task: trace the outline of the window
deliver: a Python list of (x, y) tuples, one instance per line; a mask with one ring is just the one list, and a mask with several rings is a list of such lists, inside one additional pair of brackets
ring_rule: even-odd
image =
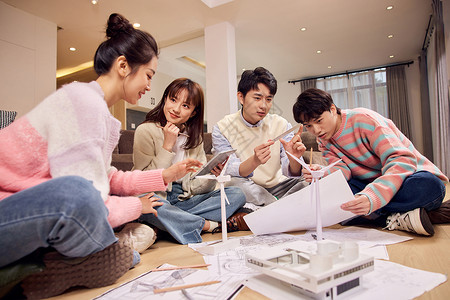
[(317, 79), (316, 87), (330, 93), (336, 105), (340, 108), (346, 109), (351, 108), (362, 107), (371, 109), (388, 118), (388, 107), (386, 81), (386, 69), (384, 68), (374, 70), (348, 74), (349, 75), (341, 75), (319, 79)]

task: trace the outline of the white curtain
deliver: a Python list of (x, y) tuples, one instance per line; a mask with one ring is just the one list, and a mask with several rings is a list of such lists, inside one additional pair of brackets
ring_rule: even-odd
[(386, 70), (383, 68), (375, 70), (336, 76), (317, 80), (316, 87), (330, 93), (336, 105), (340, 108), (346, 109), (350, 108), (363, 107), (371, 109), (388, 118), (387, 90), (386, 87)]
[(449, 100), (450, 102), (447, 71), (445, 41), (442, 5), (441, 0), (433, 0), (433, 18), (435, 30), (434, 35), (434, 55), (435, 69), (436, 71), (434, 75), (435, 83), (432, 88), (430, 85), (430, 94), (435, 96), (435, 104), (434, 109), (436, 114), (434, 130), (436, 134), (436, 147), (434, 150), (434, 155), (435, 163), (447, 176), (450, 175), (450, 161), (449, 157), (450, 149), (450, 126), (449, 121), (450, 115)]
[(389, 117), (396, 125), (404, 135), (414, 142), (411, 137), (409, 112), (408, 95), (406, 79), (405, 73), (405, 69), (404, 65), (397, 65), (399, 66), (386, 67), (386, 78), (388, 97)]

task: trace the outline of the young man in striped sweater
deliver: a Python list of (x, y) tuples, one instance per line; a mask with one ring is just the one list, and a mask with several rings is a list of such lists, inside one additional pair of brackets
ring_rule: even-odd
[[(341, 208), (354, 213), (357, 217), (343, 223), (345, 225), (373, 224), (391, 230), (402, 230), (428, 236), (434, 235), (433, 223), (450, 221), (448, 202), (441, 207), (445, 194), (445, 185), (449, 180), (434, 164), (416, 150), (413, 144), (395, 125), (392, 121), (371, 110), (362, 108), (343, 110), (337, 108), (328, 92), (317, 89), (309, 89), (300, 94), (293, 108), (294, 117), (297, 122), (302, 123), (307, 130), (316, 136), (324, 157), (329, 164), (341, 159), (343, 160), (329, 170), (328, 174), (338, 170), (342, 171), (355, 195), (355, 199), (342, 204)], [(304, 172), (305, 179), (311, 182), (311, 175)]]

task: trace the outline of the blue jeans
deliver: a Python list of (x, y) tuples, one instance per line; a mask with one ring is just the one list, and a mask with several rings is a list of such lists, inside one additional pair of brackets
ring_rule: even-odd
[[(172, 191), (167, 193), (167, 200), (161, 199), (164, 205), (157, 207), (158, 217), (156, 217), (152, 214), (145, 214), (141, 216), (139, 220), (153, 225), (160, 229), (169, 232), (180, 244), (197, 243), (202, 242), (201, 233), (206, 220), (221, 222), (221, 209), (220, 190), (216, 190), (205, 194), (195, 195), (188, 200), (180, 201), (178, 197), (183, 191), (181, 185), (173, 182)], [(226, 204), (226, 218), (230, 217), (233, 213), (245, 204), (245, 196), (239, 188), (235, 187), (226, 187), (225, 192), (231, 205)]]
[[(379, 226), (384, 226), (386, 217), (394, 213), (404, 213), (419, 208), (423, 208), (427, 211), (434, 210), (439, 208), (445, 196), (445, 185), (438, 177), (427, 171), (419, 171), (406, 178), (398, 191), (391, 200), (383, 207), (375, 211), (369, 215), (369, 219), (378, 223), (380, 223)], [(354, 195), (364, 189), (370, 182), (366, 182), (353, 178), (348, 181), (348, 183)], [(362, 224), (367, 222), (367, 218), (358, 217), (351, 220), (351, 224), (344, 223), (347, 225), (356, 225), (359, 220)]]
[(99, 192), (90, 181), (78, 176), (66, 176), (53, 179), (25, 190), (16, 193), (0, 201), (0, 267), (10, 264), (42, 247), (51, 247), (63, 255), (70, 257), (83, 257), (102, 250), (117, 240), (111, 227), (107, 220), (108, 212)]

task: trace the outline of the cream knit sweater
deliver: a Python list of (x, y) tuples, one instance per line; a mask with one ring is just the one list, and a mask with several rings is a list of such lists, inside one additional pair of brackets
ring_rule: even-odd
[[(175, 152), (170, 152), (163, 148), (164, 136), (163, 129), (157, 127), (155, 123), (143, 123), (137, 127), (135, 133), (133, 151), (134, 170), (141, 170), (164, 169), (170, 167), (175, 156)], [(214, 190), (216, 183), (214, 180), (199, 179), (191, 179), (192, 174), (187, 174), (182, 180), (181, 185), (185, 193), (179, 196), (179, 200), (185, 200), (195, 195), (206, 193)], [(202, 142), (197, 148), (186, 150), (184, 158), (193, 158), (198, 160), (203, 164), (207, 162)], [(157, 194), (165, 199), (167, 193), (161, 192)], [(171, 191), (172, 186), (170, 183), (166, 191)]]

